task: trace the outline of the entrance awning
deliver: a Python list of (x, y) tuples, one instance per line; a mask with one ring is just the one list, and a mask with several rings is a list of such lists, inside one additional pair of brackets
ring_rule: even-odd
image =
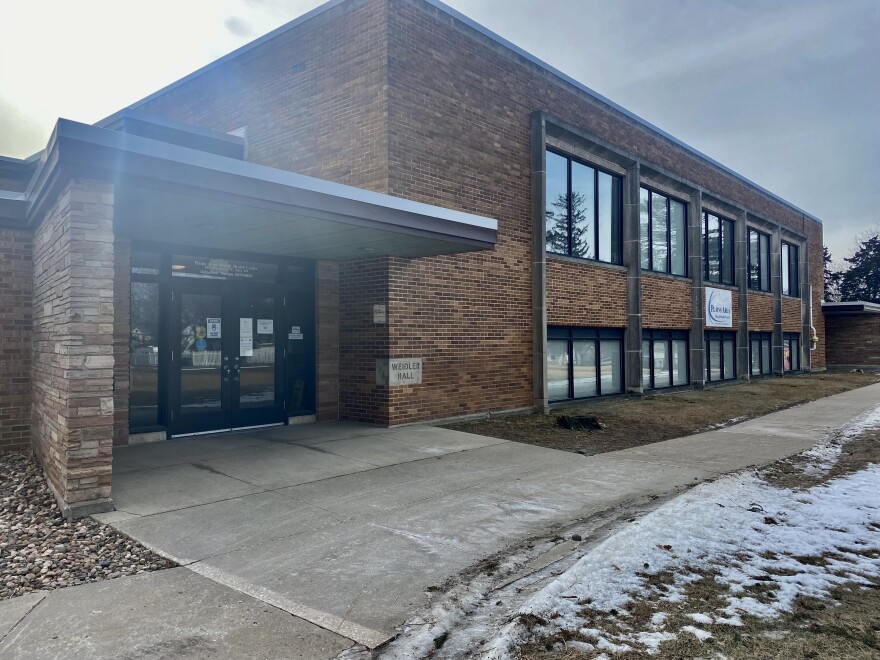
[(497, 220), (390, 196), (158, 140), (61, 119), (57, 125), (28, 198), (28, 219), (39, 218), (41, 200), (51, 197), (39, 193), (63, 177), (57, 176), (59, 169), (69, 176), (110, 180), (116, 185), (115, 222), (117, 234), (136, 239), (313, 259), (344, 260), (377, 256), (418, 257), (490, 249), (496, 245)]

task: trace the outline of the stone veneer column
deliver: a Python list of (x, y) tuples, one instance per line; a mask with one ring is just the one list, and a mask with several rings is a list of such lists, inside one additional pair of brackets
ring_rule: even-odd
[(623, 235), (623, 256), (624, 264), (627, 268), (627, 326), (624, 339), (625, 361), (625, 384), (627, 393), (643, 393), (641, 356), (642, 334), (641, 291), (640, 224), (640, 164), (636, 162), (627, 167), (624, 185)]
[(550, 413), (549, 400), (547, 390), (547, 368), (546, 361), (547, 339), (546, 252), (545, 210), (546, 204), (546, 123), (541, 113), (533, 113), (532, 118), (531, 155), (532, 164), (531, 185), (532, 213), (532, 242), (531, 279), (533, 351), (533, 406), (537, 412)]
[(705, 334), (704, 286), (703, 275), (702, 204), (702, 192), (696, 189), (690, 195), (688, 211), (688, 270), (692, 284), (692, 327), (690, 333), (690, 378), (692, 386), (699, 389), (705, 388), (706, 381)]
[(736, 369), (737, 375), (740, 380), (750, 380), (750, 354), (748, 298), (749, 289), (748, 284), (748, 233), (747, 216), (745, 211), (741, 211), (736, 217), (735, 228), (735, 281), (738, 288), (738, 329), (736, 341), (737, 352)]
[(772, 337), (772, 353), (773, 371), (775, 375), (784, 375), (783, 360), (783, 321), (782, 298), (781, 257), (781, 233), (778, 226), (772, 230), (770, 239), (771, 247), (770, 261), (771, 283), (771, 291), (773, 296), (774, 316), (774, 321)]
[(34, 235), (34, 288), (32, 392), (33, 398), (32, 443), (65, 517), (72, 518), (112, 509), (111, 482), (114, 409), (113, 389), (114, 277), (114, 246), (113, 225), (114, 189), (112, 183), (75, 179), (69, 182), (46, 212)]

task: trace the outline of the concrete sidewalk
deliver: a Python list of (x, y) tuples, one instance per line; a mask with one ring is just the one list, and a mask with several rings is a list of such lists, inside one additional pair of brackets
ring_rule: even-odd
[(374, 429), (345, 424), (227, 436), (119, 452), (119, 477), (114, 466), (114, 490), (123, 511), (103, 516), (121, 530), (183, 564), (184, 568), (66, 589), (0, 604), (0, 657), (324, 657), (329, 657), (357, 641), (373, 648), (394, 635), (396, 626), (427, 604), (426, 590), (521, 539), (544, 534), (576, 520), (653, 495), (665, 495), (725, 472), (771, 462), (806, 449), (880, 402), (880, 383), (726, 428), (627, 450), (589, 457), (429, 427)]

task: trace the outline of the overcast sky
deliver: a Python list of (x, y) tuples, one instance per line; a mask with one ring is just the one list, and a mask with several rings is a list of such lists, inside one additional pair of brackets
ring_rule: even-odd
[[(837, 261), (850, 252), (855, 235), (880, 221), (880, 0), (446, 0), (451, 6), (649, 121), (824, 220), (825, 239)], [(36, 0), (0, 0), (0, 155), (25, 157), (44, 147), (57, 116), (92, 123), (318, 5), (318, 0)]]

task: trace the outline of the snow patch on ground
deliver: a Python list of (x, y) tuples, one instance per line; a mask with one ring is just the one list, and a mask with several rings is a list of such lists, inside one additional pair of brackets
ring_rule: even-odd
[(855, 419), (837, 433), (832, 435), (800, 455), (811, 462), (805, 469), (805, 474), (812, 476), (821, 476), (828, 472), (838, 460), (844, 444), (868, 430), (880, 427), (880, 405)]

